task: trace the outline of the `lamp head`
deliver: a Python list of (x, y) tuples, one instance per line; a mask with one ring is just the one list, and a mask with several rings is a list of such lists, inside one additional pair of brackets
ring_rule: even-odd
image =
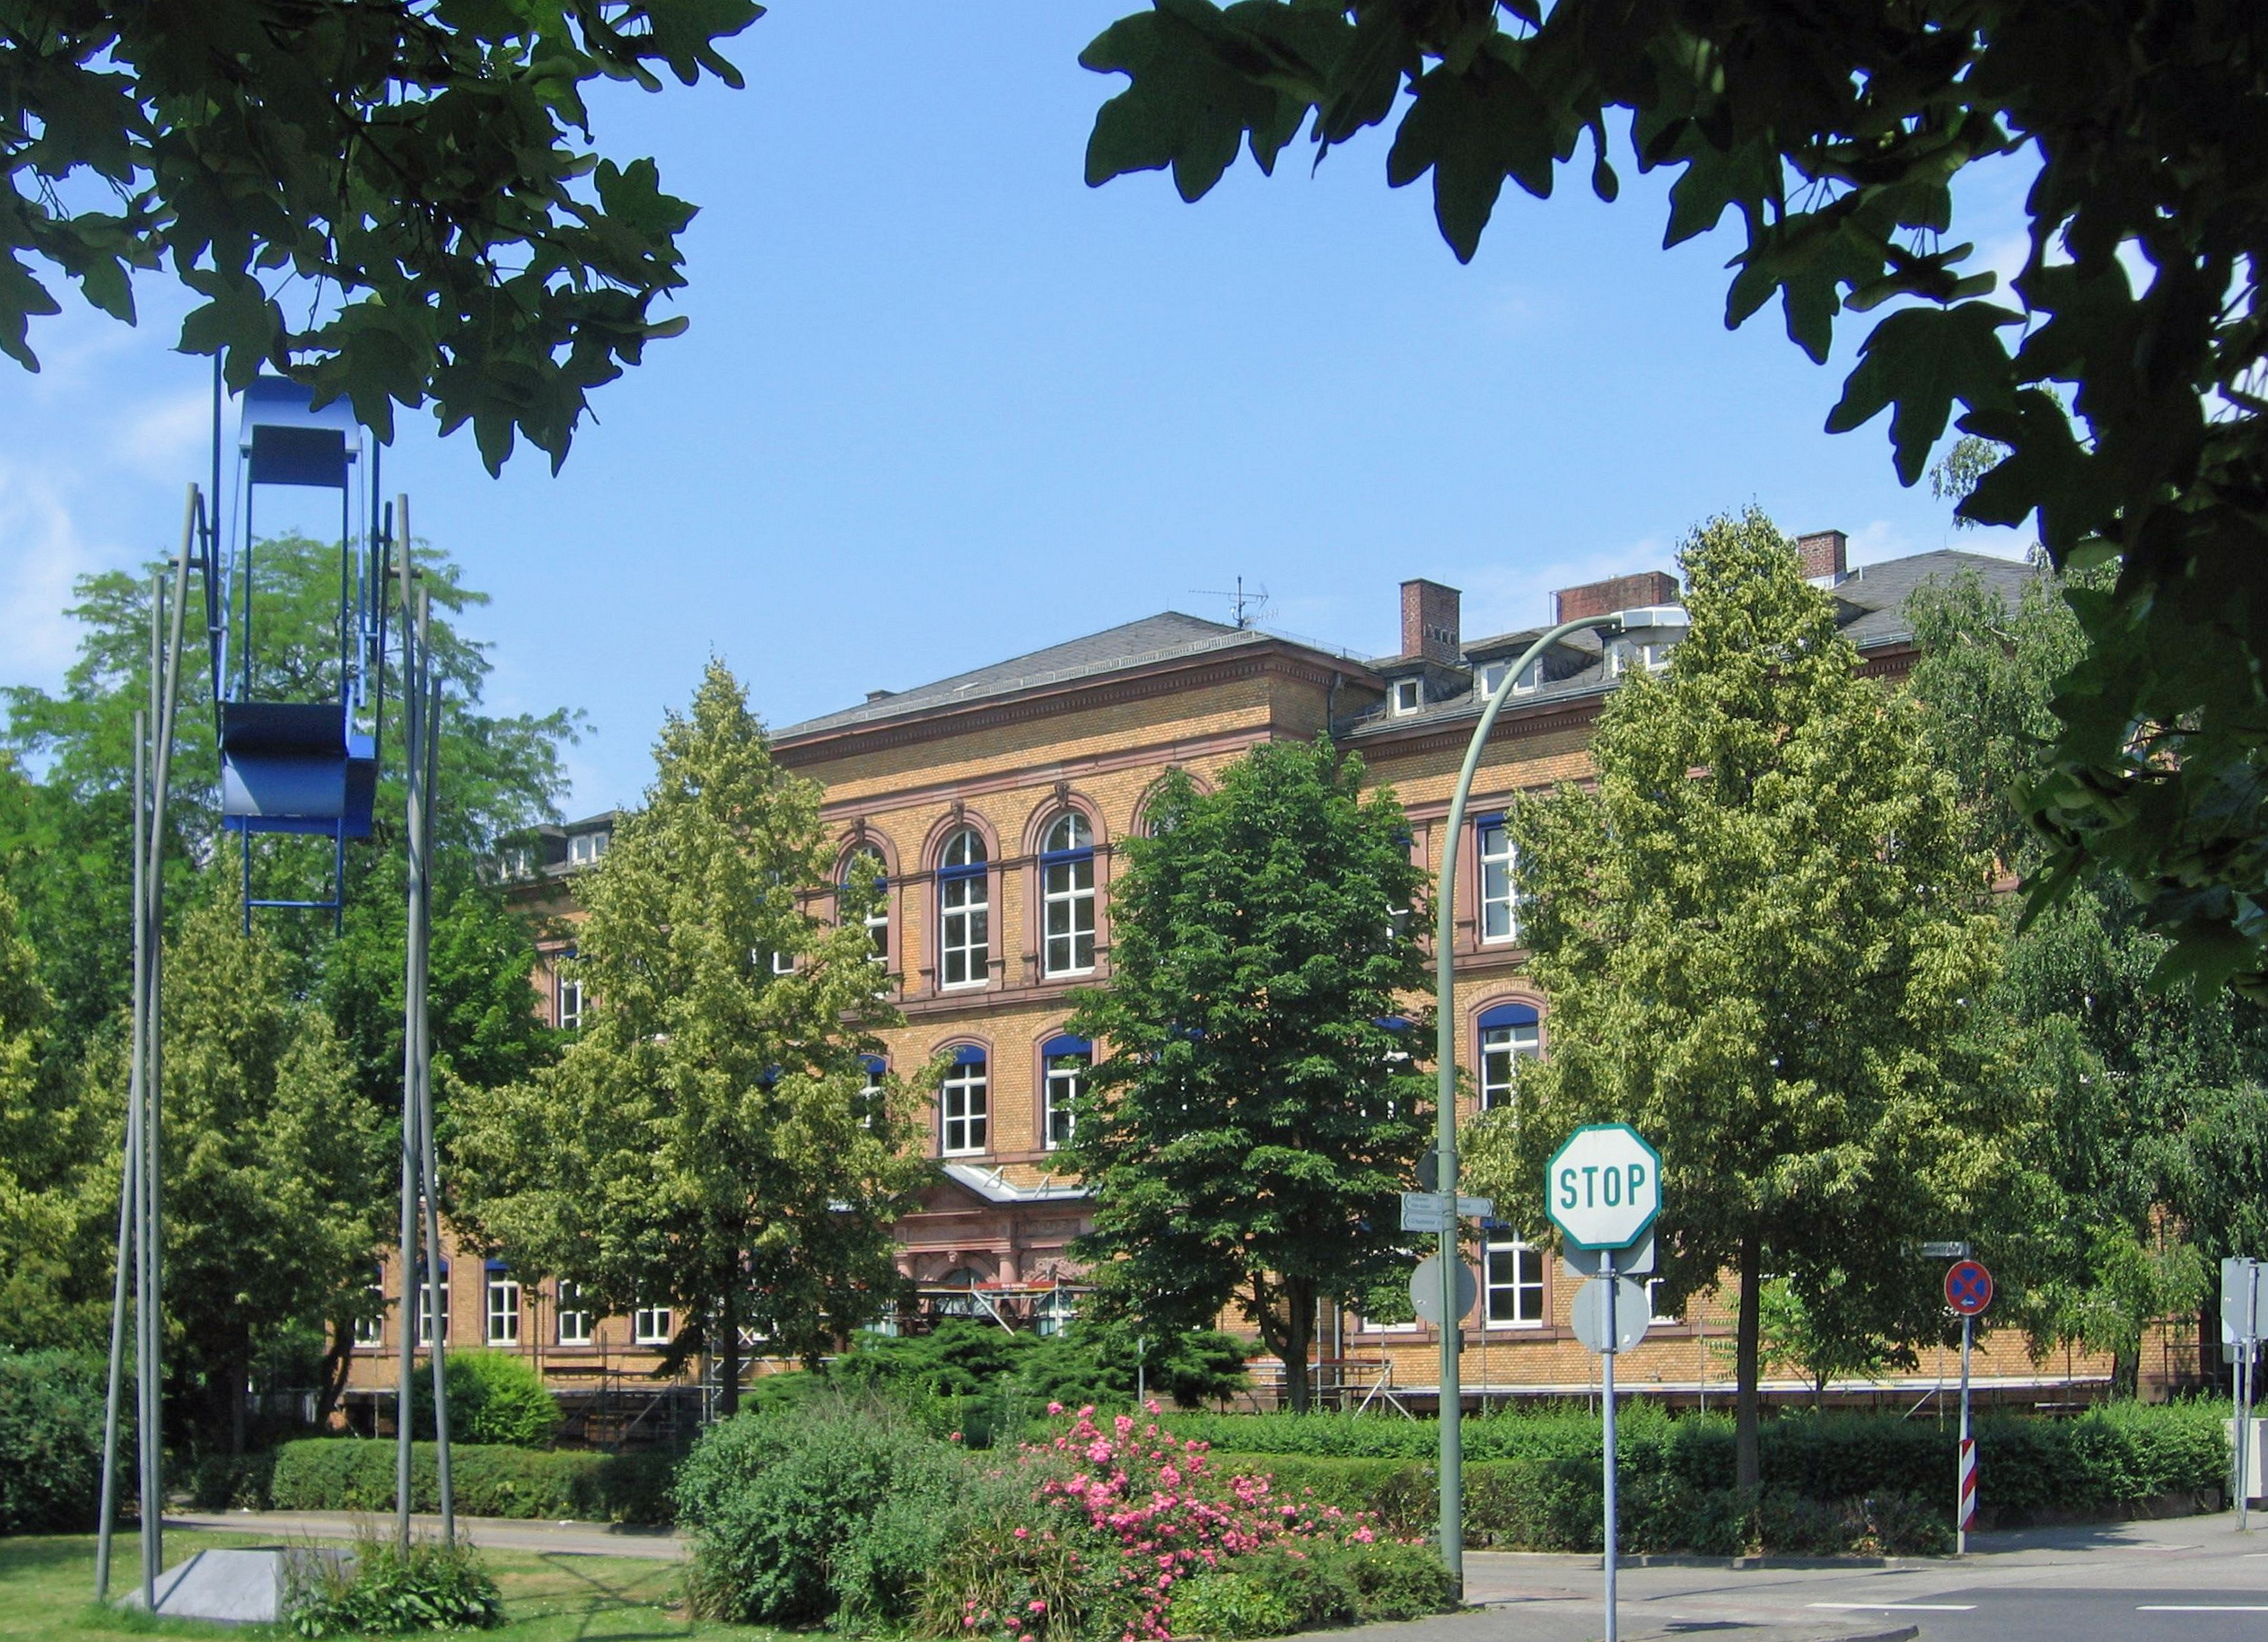
[(1615, 627), (1607, 630), (1639, 645), (1663, 645), (1685, 637), (1692, 624), (1687, 611), (1682, 606), (1667, 604), (1631, 608), (1614, 613)]

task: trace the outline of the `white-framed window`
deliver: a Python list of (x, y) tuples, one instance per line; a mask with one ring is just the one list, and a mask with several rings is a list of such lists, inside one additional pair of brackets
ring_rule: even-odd
[(373, 1308), (369, 1313), (355, 1319), (353, 1334), (356, 1347), (375, 1348), (382, 1346), (385, 1339), (385, 1313), (386, 1299), (383, 1266), (372, 1266), (366, 1286)]
[(988, 1083), (986, 1060), (981, 1049), (963, 1048), (956, 1063), (948, 1070), (940, 1086), (941, 1137), (942, 1153), (950, 1155), (983, 1153), (988, 1146)]
[(870, 1129), (875, 1128), (886, 1109), (886, 1092), (884, 1081), (887, 1072), (887, 1063), (879, 1056), (864, 1056), (861, 1058), (865, 1079), (854, 1100), (854, 1114), (862, 1127)]
[(521, 1339), (521, 1285), (507, 1269), (493, 1265), (486, 1271), (485, 1306), (485, 1341), (491, 1346), (516, 1346)]
[[(430, 1281), (421, 1284), (418, 1302), (417, 1344), (429, 1347), (433, 1342), (432, 1311), (432, 1285)], [(449, 1268), (445, 1260), (439, 1267), (439, 1300), (442, 1339), (445, 1347), (451, 1336), (451, 1290)]]
[(508, 881), (522, 881), (534, 877), (534, 857), (531, 850), (527, 846), (516, 846), (502, 850), (499, 859), (499, 875)]
[(1647, 1280), (1647, 1291), (1651, 1323), (1658, 1325), (1681, 1324), (1685, 1320), (1682, 1313), (1665, 1313), (1661, 1295), (1663, 1279), (1657, 1278)]
[(1058, 818), (1046, 830), (1041, 856), (1043, 923), (1043, 972), (1050, 976), (1088, 972), (1093, 970), (1096, 925), (1094, 856), (1091, 829), (1083, 816), (1073, 811)]
[(982, 985), (989, 976), (988, 856), (982, 836), (973, 828), (961, 828), (948, 840), (938, 870), (941, 918), (941, 986), (947, 987)]
[(1545, 1322), (1545, 1258), (1542, 1251), (1519, 1240), (1492, 1235), (1486, 1246), (1485, 1322), (1491, 1328), (1536, 1328)]
[(1076, 1103), (1083, 1093), (1092, 1062), (1091, 1044), (1085, 1039), (1065, 1036), (1050, 1040), (1044, 1047), (1043, 1143), (1047, 1149), (1056, 1149), (1073, 1137)]
[(555, 1318), (556, 1344), (563, 1346), (589, 1346), (594, 1341), (594, 1315), (584, 1298), (580, 1285), (563, 1279), (557, 1283)]
[(1393, 680), (1390, 695), (1391, 711), (1396, 716), (1405, 716), (1416, 713), (1423, 704), (1423, 681), (1417, 677)]
[[(1512, 663), (1509, 660), (1486, 663), (1478, 670), (1476, 686), (1476, 693), (1483, 698), (1493, 696), (1502, 682)], [(1516, 695), (1534, 693), (1541, 682), (1542, 662), (1539, 658), (1524, 671), (1513, 684), (1511, 693)]]
[(1511, 942), (1518, 938), (1517, 850), (1507, 826), (1501, 816), (1482, 819), (1476, 827), (1479, 875), (1480, 935), (1484, 943)]
[(633, 1337), (635, 1344), (644, 1346), (668, 1346), (674, 1337), (671, 1309), (666, 1307), (638, 1307), (633, 1313)]
[(1365, 1317), (1357, 1317), (1358, 1331), (1371, 1333), (1384, 1333), (1401, 1334), (1416, 1332), (1421, 1325), (1415, 1319), (1397, 1322), (1379, 1322)]
[(572, 865), (587, 865), (594, 863), (603, 856), (608, 850), (610, 835), (608, 831), (600, 830), (575, 834), (569, 839), (569, 860)]
[(581, 1029), (584, 1014), (584, 988), (582, 980), (560, 970), (556, 965), (573, 961), (575, 955), (571, 950), (555, 961), (555, 1025), (561, 1031), (574, 1032)]
[(861, 861), (871, 862), (878, 898), (872, 909), (863, 915), (862, 920), (871, 942), (874, 961), (888, 962), (889, 953), (889, 921), (886, 860), (880, 849), (871, 844), (859, 846), (846, 860), (841, 883), (846, 891), (853, 882), (853, 868)]
[(796, 960), (793, 953), (783, 950), (774, 950), (769, 953), (771, 973), (775, 976), (786, 976), (795, 973)]
[(1671, 647), (1670, 644), (1641, 644), (1627, 640), (1616, 640), (1608, 645), (1605, 658), (1605, 670), (1608, 677), (1616, 677), (1633, 667), (1641, 667), (1649, 672), (1659, 672), (1667, 668)]
[(1510, 1104), (1515, 1096), (1520, 1061), (1539, 1058), (1542, 1052), (1539, 1013), (1529, 1005), (1500, 1005), (1484, 1011), (1480, 1017), (1480, 1065), (1479, 1094), (1482, 1111)]

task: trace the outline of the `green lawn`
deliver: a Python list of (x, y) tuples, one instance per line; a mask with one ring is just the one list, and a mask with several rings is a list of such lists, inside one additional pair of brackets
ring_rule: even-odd
[[(495, 1636), (515, 1642), (644, 1642), (687, 1637), (711, 1642), (780, 1642), (781, 1633), (766, 1629), (693, 1622), (678, 1607), (682, 1570), (677, 1564), (636, 1559), (501, 1550), (483, 1554), (504, 1594), (511, 1623)], [(57, 1638), (60, 1642), (170, 1635), (250, 1638), (276, 1634), (260, 1629), (148, 1621), (106, 1613), (91, 1603), (94, 1541), (92, 1535), (0, 1538), (0, 1638)], [(169, 1566), (200, 1550), (276, 1543), (274, 1538), (179, 1529), (166, 1534)], [(137, 1542), (128, 1534), (117, 1542), (113, 1590), (129, 1590), (137, 1576)]]

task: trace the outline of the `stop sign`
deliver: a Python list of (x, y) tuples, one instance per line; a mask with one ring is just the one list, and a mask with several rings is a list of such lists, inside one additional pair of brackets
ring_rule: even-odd
[(1639, 1241), (1659, 1215), (1661, 1205), (1659, 1155), (1626, 1123), (1588, 1126), (1576, 1131), (1552, 1159), (1546, 1172), (1546, 1204), (1549, 1218), (1572, 1245), (1586, 1249), (1624, 1249)]

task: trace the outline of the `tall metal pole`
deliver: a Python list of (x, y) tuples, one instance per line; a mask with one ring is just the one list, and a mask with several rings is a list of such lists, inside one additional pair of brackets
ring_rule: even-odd
[(141, 1576), (145, 1607), (154, 1612), (155, 1556), (152, 1534), (153, 1495), (151, 1461), (155, 1310), (151, 1254), (151, 1195), (148, 1189), (149, 1161), (146, 1067), (148, 932), (144, 877), (146, 863), (143, 842), (147, 796), (147, 715), (137, 709), (133, 719), (133, 856), (131, 869), (134, 1014), (130, 1031), (129, 1109), (128, 1131), (136, 1149), (134, 1181), (136, 1423)]
[(416, 834), (419, 741), (416, 722), (425, 694), (416, 683), (417, 635), (409, 613), (414, 609), (406, 496), (394, 513), (402, 532), (394, 538), (402, 615), (403, 739), (409, 797), (407, 803), (405, 1010), (399, 1235), (402, 1299), (398, 1313), (398, 1344), (397, 1475), (397, 1535), (403, 1556), (409, 1554), (412, 1527), (415, 1350), (420, 1319), (427, 1315), (420, 1281), (416, 1206), (423, 1153), (418, 1133), (417, 1049), (415, 1036), (416, 932), (423, 864)]
[(1975, 1487), (1975, 1462), (1971, 1425), (1971, 1354), (1975, 1317), (1965, 1313), (1962, 1319), (1960, 1406), (1957, 1469), (1957, 1554), (1966, 1554)]
[(128, 1261), (136, 1247), (136, 1207), (139, 1199), (137, 1156), (140, 1122), (139, 1103), (130, 1098), (124, 1138), (105, 1409), (105, 1419), (95, 1576), (95, 1601), (107, 1602), (117, 1506), (117, 1473), (129, 1280)]
[(1615, 1367), (1619, 1341), (1617, 1309), (1620, 1279), (1616, 1264), (1616, 1251), (1602, 1251), (1598, 1280), (1604, 1285), (1605, 1322), (1602, 1354), (1603, 1521), (1603, 1588), (1605, 1616), (1605, 1642), (1619, 1642), (1617, 1591), (1618, 1505)]
[[(432, 671), (429, 597), (421, 591), (418, 615), (418, 644), (426, 698), (419, 715), (421, 773), (416, 790), (419, 812), (416, 835), (420, 864), (417, 903), (414, 913), (415, 990), (409, 1003), (417, 1061), (416, 1093), (419, 1109), (425, 1242), (430, 1267), (438, 1272), (442, 1257), (438, 1222), (439, 1187), (431, 1080), (431, 1047), (428, 998), (431, 909), (430, 856), (433, 830), (441, 686)], [(437, 1478), (444, 1544), (454, 1543), (453, 1491), (445, 1376), (445, 1319), (442, 1314), (441, 1286), (431, 1285), (434, 1318), (430, 1358), (434, 1405)]]
[(1436, 889), (1437, 1185), (1447, 1207), (1439, 1257), (1442, 1283), (1439, 1410), (1440, 1443), (1440, 1550), (1458, 1599), (1463, 1595), (1460, 1354), (1463, 1320), (1458, 1303), (1457, 1266), (1461, 1258), (1461, 1218), (1457, 1215), (1458, 1157), (1456, 1137), (1457, 1032), (1453, 995), (1454, 913), (1458, 854), (1466, 808), (1481, 755), (1500, 710), (1515, 683), (1554, 642), (1579, 630), (1619, 628), (1619, 615), (1603, 615), (1562, 623), (1534, 642), (1489, 695), (1465, 755), (1451, 796)]

